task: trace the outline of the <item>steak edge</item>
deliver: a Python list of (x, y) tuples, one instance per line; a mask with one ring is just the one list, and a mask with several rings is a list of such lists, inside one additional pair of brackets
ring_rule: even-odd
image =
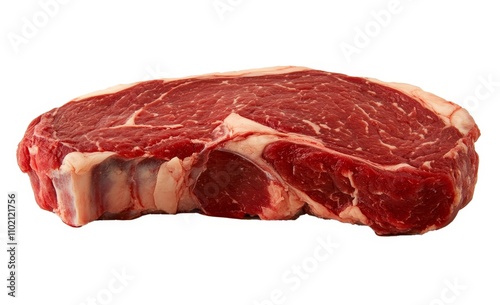
[(473, 145), (481, 133), (466, 109), (411, 85), (385, 82), (370, 78), (355, 77), (300, 67), (274, 67), (262, 69), (171, 79), (154, 80), (119, 86), (84, 96), (43, 114), (32, 121), (18, 147), (17, 160), (22, 171), (28, 173), (37, 203), (43, 209), (54, 212), (68, 225), (81, 226), (98, 219), (132, 219), (144, 214), (161, 213), (197, 212), (208, 215), (235, 218), (293, 219), (305, 213), (323, 218), (370, 226), (379, 235), (420, 234), (446, 226), (472, 198), (477, 179), (478, 157)]

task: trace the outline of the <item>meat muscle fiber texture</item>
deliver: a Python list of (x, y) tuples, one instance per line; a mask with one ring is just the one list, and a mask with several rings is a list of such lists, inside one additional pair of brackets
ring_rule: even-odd
[(147, 213), (197, 212), (208, 215), (234, 218), (293, 219), (304, 213), (350, 223), (368, 225), (379, 235), (419, 234), (446, 226), (472, 198), (477, 178), (478, 158), (473, 145), (481, 133), (466, 109), (413, 86), (298, 67), (275, 67), (264, 69), (207, 75), (178, 79), (152, 80), (113, 88), (78, 98), (33, 120), (18, 147), (17, 156), (20, 169), (29, 175), (36, 201), (42, 208), (56, 213), (68, 225), (81, 226), (98, 219), (131, 219)]

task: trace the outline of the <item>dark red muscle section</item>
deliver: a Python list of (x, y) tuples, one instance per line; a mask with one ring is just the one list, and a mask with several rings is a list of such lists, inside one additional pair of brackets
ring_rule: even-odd
[(209, 154), (205, 169), (198, 178), (194, 191), (195, 196), (199, 199), (203, 213), (208, 215), (235, 218), (243, 218), (256, 217), (262, 213), (262, 207), (266, 207), (270, 205), (270, 195), (267, 188), (269, 184), (268, 178), (262, 170), (254, 164), (241, 156), (227, 151), (215, 150)]

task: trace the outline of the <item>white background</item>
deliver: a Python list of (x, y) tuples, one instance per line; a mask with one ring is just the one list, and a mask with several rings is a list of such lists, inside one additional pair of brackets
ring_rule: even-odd
[[(493, 1), (326, 1), (203, 0), (181, 1), (30, 1), (3, 1), (0, 5), (0, 96), (2, 103), (2, 133), (0, 198), (4, 198), (1, 210), (0, 304), (298, 304), (499, 304), (500, 272), (498, 174), (498, 121), (500, 89), (499, 43), (500, 15)], [(162, 77), (175, 77), (278, 65), (297, 65), (390, 81), (408, 82), (467, 107), (483, 133), (476, 146), (480, 156), (480, 171), (474, 199), (448, 227), (419, 236), (378, 237), (368, 228), (303, 216), (295, 221), (247, 221), (213, 218), (196, 215), (163, 215), (147, 216), (131, 221), (99, 221), (77, 229), (64, 225), (56, 215), (42, 210), (35, 203), (28, 177), (18, 169), (15, 152), (27, 126), (33, 118), (80, 95), (122, 83)], [(8, 191), (18, 192), (18, 299), (7, 297), (6, 207)], [(356, 50), (349, 56), (342, 51), (348, 44)], [(335, 243), (335, 247), (323, 247), (329, 242)]]

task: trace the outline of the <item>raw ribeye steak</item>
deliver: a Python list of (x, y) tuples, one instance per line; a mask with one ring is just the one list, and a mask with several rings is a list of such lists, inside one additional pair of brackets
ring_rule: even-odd
[(471, 199), (477, 179), (478, 158), (473, 145), (481, 133), (471, 116), (461, 107), (411, 85), (391, 83), (298, 67), (273, 68), (176, 79), (153, 80), (117, 87), (78, 98), (33, 120), (19, 145), (17, 157), (20, 168), (29, 175), (37, 203), (44, 209), (55, 212), (67, 225), (80, 226), (97, 219), (131, 219), (147, 213), (197, 212), (208, 215), (236, 218), (293, 219), (304, 213), (345, 222), (368, 225), (379, 235), (416, 234), (446, 226)]

